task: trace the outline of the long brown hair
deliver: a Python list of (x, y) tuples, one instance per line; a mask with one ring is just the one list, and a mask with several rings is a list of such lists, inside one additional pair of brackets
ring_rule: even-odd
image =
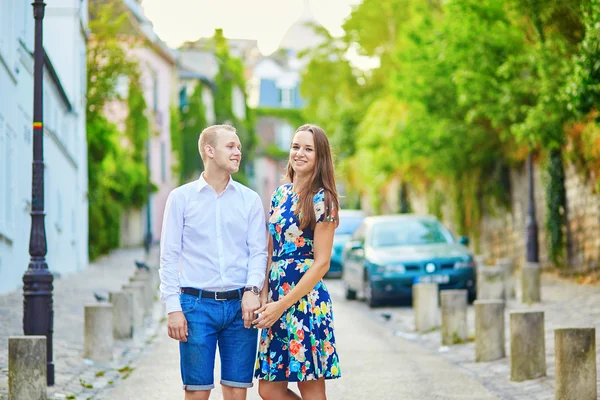
[[(336, 223), (338, 222), (338, 213), (339, 207), (338, 196), (335, 181), (333, 161), (331, 150), (327, 136), (323, 129), (315, 125), (309, 124), (305, 124), (295, 130), (293, 137), (300, 131), (305, 131), (310, 132), (313, 136), (316, 159), (316, 164), (310, 182), (304, 187), (299, 188), (298, 195), (299, 197), (298, 202), (299, 206), (296, 210), (296, 214), (301, 216), (301, 224), (300, 229), (302, 230), (310, 226), (313, 230), (316, 225), (316, 217), (314, 207), (314, 196), (321, 188), (324, 190), (325, 220), (330, 220), (335, 219)], [(288, 159), (286, 179), (293, 183), (295, 173)]]

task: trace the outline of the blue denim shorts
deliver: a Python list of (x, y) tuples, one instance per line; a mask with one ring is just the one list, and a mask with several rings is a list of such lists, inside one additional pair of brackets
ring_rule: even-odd
[(225, 300), (198, 297), (181, 293), (180, 298), (182, 310), (187, 320), (188, 328), (187, 342), (180, 342), (180, 367), (184, 390), (190, 391), (207, 390), (214, 388), (214, 373), (216, 350), (218, 345), (221, 362), (221, 385), (240, 388), (248, 388), (253, 386), (252, 381), (257, 352), (258, 330), (254, 328), (245, 329), (241, 308), (241, 299)]

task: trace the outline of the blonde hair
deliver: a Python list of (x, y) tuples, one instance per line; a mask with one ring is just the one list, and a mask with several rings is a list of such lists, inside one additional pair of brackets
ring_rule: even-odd
[(216, 146), (218, 132), (222, 130), (231, 132), (236, 134), (236, 129), (229, 125), (213, 125), (204, 129), (199, 136), (198, 145), (199, 153), (204, 163), (206, 156), (204, 148), (207, 145), (214, 147)]

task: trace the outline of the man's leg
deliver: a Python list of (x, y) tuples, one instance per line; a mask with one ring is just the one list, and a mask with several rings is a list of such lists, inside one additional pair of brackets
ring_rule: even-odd
[(182, 308), (188, 324), (188, 333), (187, 342), (180, 342), (180, 363), (181, 373), (186, 400), (208, 400), (211, 390), (214, 386), (214, 364), (218, 334), (218, 330), (222, 323), (223, 308), (219, 304), (214, 304), (214, 300), (194, 297), (189, 295), (181, 294), (181, 300)]
[(205, 390), (201, 391), (185, 391), (185, 400), (209, 400), (209, 398), (211, 390)]
[(241, 310), (241, 300), (229, 300), (226, 305), (227, 315), (226, 326), (219, 334), (218, 340), (219, 352), (221, 359), (221, 382), (223, 389), (224, 400), (245, 400), (247, 388), (252, 387), (252, 384), (256, 360), (258, 339), (258, 330), (254, 328), (245, 328)]

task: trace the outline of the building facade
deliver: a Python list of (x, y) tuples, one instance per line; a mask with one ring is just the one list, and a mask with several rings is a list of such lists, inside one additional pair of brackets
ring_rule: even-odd
[[(171, 106), (176, 105), (177, 71), (174, 52), (155, 34), (151, 23), (147, 18), (140, 3), (135, 0), (122, 0), (129, 14), (129, 24), (138, 40), (130, 41), (133, 45), (124, 44), (130, 57), (138, 63), (141, 74), (141, 82), (147, 107), (147, 114), (150, 124), (150, 180), (157, 190), (151, 194), (149, 203), (150, 211), (150, 224), (153, 242), (157, 242), (160, 238), (164, 210), (168, 195), (176, 186), (177, 181), (173, 169), (170, 123)], [(147, 232), (147, 211), (145, 207), (141, 209), (129, 209), (122, 215), (121, 223), (120, 243), (124, 248), (143, 245)], [(106, 114), (123, 132), (125, 129), (125, 121), (129, 112), (126, 102), (112, 102), (107, 107)], [(121, 97), (125, 99), (127, 94), (127, 84), (119, 90)]]
[[(45, 220), (48, 253), (46, 257), (50, 270), (58, 274), (66, 274), (86, 268), (88, 261), (88, 226), (86, 112), (86, 76), (87, 0), (54, 0), (46, 6), (44, 22), (44, 38), (45, 60), (43, 91), (44, 139), (44, 172)], [(20, 288), (22, 277), (29, 264), (29, 240), (31, 221), (32, 164), (33, 140), (33, 70), (34, 22), (31, 3), (15, 0), (0, 0), (0, 294)]]

